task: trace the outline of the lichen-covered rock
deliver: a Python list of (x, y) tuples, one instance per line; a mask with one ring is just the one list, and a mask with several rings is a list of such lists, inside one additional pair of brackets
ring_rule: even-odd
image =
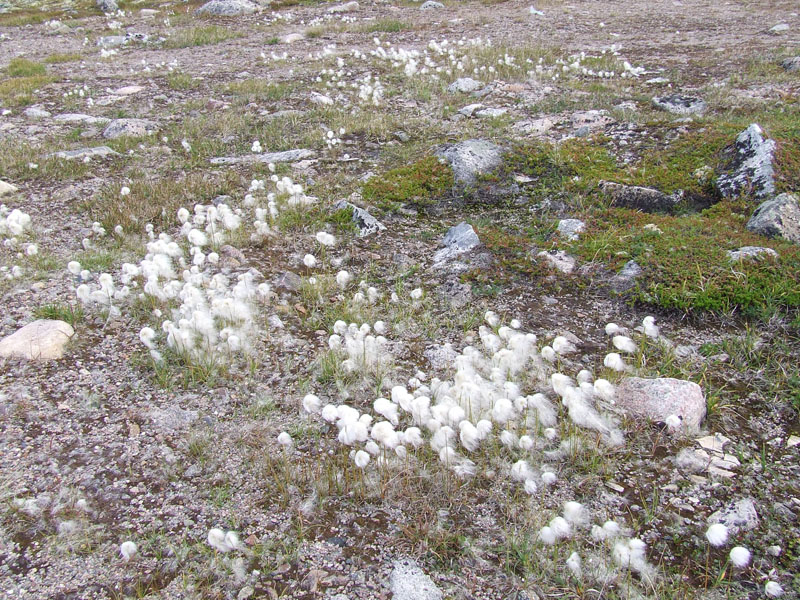
[(698, 430), (706, 414), (706, 401), (700, 386), (693, 382), (671, 378), (662, 378), (648, 379), (632, 377), (623, 380), (617, 387), (616, 393), (617, 405), (632, 415), (664, 423), (669, 415), (676, 415), (681, 418), (683, 427), (692, 430)]
[(472, 225), (463, 222), (458, 225), (450, 228), (443, 239), (442, 244), (443, 247), (434, 254), (434, 263), (442, 263), (468, 251), (480, 245), (480, 240)]
[(103, 137), (107, 139), (115, 139), (121, 137), (142, 137), (150, 135), (157, 130), (157, 126), (151, 121), (140, 119), (124, 118), (126, 119), (117, 119), (108, 124), (103, 133)]
[(761, 260), (767, 257), (772, 258), (778, 258), (778, 253), (774, 250), (770, 248), (753, 246), (745, 246), (735, 250), (731, 250), (727, 252), (731, 261), (750, 260)]
[(455, 144), (446, 146), (435, 152), (437, 156), (447, 161), (453, 171), (455, 180), (458, 184), (467, 185), (475, 183), (478, 175), (489, 173), (501, 165), (502, 161), (502, 148), (486, 140), (472, 139)]
[(800, 71), (800, 56), (793, 57), (787, 58), (781, 62), (781, 66), (788, 72), (796, 72)]
[(769, 238), (781, 237), (793, 243), (800, 244), (800, 207), (796, 195), (785, 193), (766, 201), (757, 208), (745, 227), (750, 231)]
[(678, 196), (666, 194), (656, 189), (638, 186), (631, 186), (602, 180), (599, 185), (601, 191), (610, 198), (612, 205), (650, 213), (672, 212), (680, 201)]
[(28, 360), (50, 360), (62, 358), (67, 344), (75, 332), (73, 328), (68, 323), (58, 320), (40, 319), (26, 325), (14, 333), (0, 340), (0, 357), (9, 358), (22, 358)]
[(196, 10), (197, 14), (206, 14), (214, 16), (222, 16), (226, 17), (248, 15), (252, 14), (259, 10), (259, 6), (248, 0), (211, 0)]
[(757, 199), (765, 199), (774, 195), (775, 191), (773, 159), (774, 161), (775, 141), (764, 138), (763, 132), (758, 124), (752, 124), (737, 136), (735, 143), (723, 152), (724, 165), (717, 179), (716, 186), (721, 195), (726, 198), (733, 198), (743, 194), (750, 194)]
[(448, 86), (448, 92), (453, 93), (467, 93), (474, 92), (481, 89), (484, 85), (480, 82), (468, 77), (459, 78)]
[(706, 109), (706, 102), (700, 98), (691, 96), (686, 96), (679, 94), (673, 94), (668, 96), (654, 97), (652, 100), (654, 106), (662, 110), (679, 115), (702, 114)]
[(444, 597), (441, 591), (428, 575), (424, 573), (417, 563), (411, 559), (394, 560), (390, 583), (393, 600), (440, 600)]
[(386, 229), (385, 225), (373, 216), (367, 211), (345, 200), (342, 200), (333, 205), (333, 210), (344, 210), (348, 208), (352, 210), (352, 220), (358, 229), (358, 236), (362, 238)]

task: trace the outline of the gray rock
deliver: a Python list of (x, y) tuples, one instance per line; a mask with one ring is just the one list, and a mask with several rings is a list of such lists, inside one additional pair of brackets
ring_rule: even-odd
[(458, 114), (468, 117), (472, 117), (475, 112), (485, 107), (484, 105), (479, 103), (475, 103), (463, 107), (463, 108), (459, 109)]
[(97, 41), (97, 46), (109, 48), (118, 47), (125, 45), (128, 41), (127, 36), (117, 35), (112, 36), (106, 36), (100, 37)]
[(796, 72), (800, 71), (800, 56), (785, 58), (781, 63), (781, 65), (786, 71), (791, 72)]
[(445, 262), (473, 249), (481, 244), (480, 240), (471, 224), (463, 222), (458, 225), (450, 228), (446, 234), (442, 241), (442, 248), (435, 253), (433, 259), (435, 264)]
[(577, 240), (579, 237), (579, 233), (585, 231), (585, 223), (579, 219), (563, 219), (559, 221), (557, 228), (558, 233), (570, 241)]
[(686, 96), (679, 94), (673, 94), (667, 96), (655, 97), (651, 100), (655, 107), (673, 114), (682, 115), (701, 114), (706, 110), (707, 106), (705, 102), (701, 98), (690, 96)]
[(17, 191), (18, 188), (14, 185), (6, 182), (0, 179), (0, 197)]
[(800, 244), (800, 206), (795, 195), (787, 193), (783, 193), (773, 199), (765, 201), (756, 209), (746, 226), (748, 230), (768, 238), (781, 237), (795, 244)]
[(777, 24), (769, 29), (769, 33), (773, 35), (779, 35), (785, 32), (790, 30), (790, 25), (786, 23)]
[(198, 419), (198, 415), (197, 411), (184, 409), (173, 405), (164, 409), (158, 408), (152, 408), (147, 412), (147, 416), (152, 422), (155, 427), (170, 432), (175, 432), (189, 427), (192, 423)]
[(62, 358), (67, 344), (75, 332), (73, 328), (68, 323), (58, 320), (40, 319), (26, 325), (12, 334), (0, 340), (0, 358), (22, 358), (28, 360), (50, 360)]
[(294, 272), (286, 271), (276, 276), (273, 282), (273, 288), (280, 289), (292, 292), (299, 290), (302, 284), (302, 278)]
[(471, 304), (473, 298), (471, 285), (460, 281), (456, 279), (448, 279), (438, 285), (437, 291), (449, 304), (452, 308), (461, 308)]
[(689, 430), (698, 430), (706, 414), (706, 401), (700, 386), (693, 382), (671, 378), (646, 379), (635, 377), (625, 378), (617, 387), (616, 398), (618, 406), (635, 416), (663, 422), (671, 415), (676, 415), (682, 418), (683, 427)]
[(359, 4), (356, 0), (352, 0), (352, 1), (339, 5), (329, 8), (327, 12), (334, 14), (338, 13), (342, 13), (353, 12), (359, 8)]
[(413, 559), (407, 558), (393, 562), (393, 569), (390, 579), (390, 589), (393, 600), (442, 600), (443, 594), (429, 576), (425, 574)]
[(254, 13), (259, 10), (259, 6), (248, 0), (210, 0), (195, 11), (198, 14), (206, 14), (214, 16), (222, 16), (227, 17), (249, 15)]
[(766, 257), (774, 258), (778, 258), (778, 253), (774, 250), (770, 248), (753, 246), (745, 246), (735, 250), (729, 250), (728, 254), (731, 261), (750, 260), (760, 260)]
[(110, 119), (103, 117), (99, 117), (78, 113), (67, 113), (54, 116), (52, 120), (57, 123), (74, 124), (101, 125), (109, 123)]
[(116, 0), (96, 0), (96, 5), (102, 12), (107, 13), (113, 13), (118, 12), (119, 8)]
[(667, 212), (673, 211), (680, 200), (678, 196), (665, 194), (656, 189), (637, 186), (630, 186), (613, 182), (601, 181), (598, 185), (604, 194), (610, 197), (612, 205), (637, 210), (648, 213)]
[(108, 124), (103, 133), (103, 137), (107, 139), (115, 139), (126, 136), (131, 137), (143, 137), (153, 134), (157, 129), (156, 124), (150, 121), (142, 119), (124, 118), (126, 119), (117, 119)]
[(475, 113), (476, 116), (482, 118), (496, 118), (504, 115), (508, 112), (506, 108), (487, 107), (487, 108), (478, 109)]
[(563, 250), (553, 250), (549, 251), (541, 251), (536, 256), (545, 260), (554, 268), (563, 273), (568, 274), (572, 273), (576, 264), (575, 258), (569, 255)]
[(423, 356), (428, 360), (433, 370), (442, 372), (451, 368), (458, 354), (449, 342), (443, 345), (437, 344), (429, 347), (423, 352)]
[(56, 152), (46, 156), (70, 160), (82, 160), (88, 157), (91, 159), (95, 157), (104, 158), (110, 156), (118, 156), (119, 154), (107, 146), (99, 146), (95, 147), (90, 147), (73, 150)]
[(447, 161), (454, 173), (455, 181), (460, 184), (467, 185), (475, 183), (477, 175), (488, 173), (500, 166), (502, 162), (502, 148), (489, 141), (478, 139), (471, 139), (456, 144), (443, 147), (436, 152), (437, 156)]
[(610, 283), (611, 289), (617, 293), (624, 293), (634, 287), (636, 279), (641, 276), (643, 272), (640, 266), (633, 260), (626, 263), (620, 271), (619, 273), (612, 277)]
[(293, 162), (315, 157), (315, 151), (307, 149), (295, 149), (287, 151), (247, 155), (235, 157), (219, 157), (210, 159), (210, 163), (214, 165), (248, 164), (263, 163), (282, 163)]
[(352, 221), (359, 230), (358, 237), (365, 237), (374, 233), (385, 230), (385, 226), (367, 211), (345, 200), (342, 200), (333, 205), (333, 210), (337, 211), (350, 208), (352, 211)]
[(725, 164), (717, 179), (716, 186), (722, 196), (726, 198), (732, 198), (744, 193), (751, 193), (755, 198), (764, 199), (771, 197), (775, 192), (773, 158), (776, 145), (773, 140), (764, 140), (759, 124), (751, 124), (747, 129), (738, 135), (735, 143), (724, 151), (723, 160)]
[(445, 8), (443, 4), (434, 0), (428, 0), (422, 4), (420, 8), (422, 10), (433, 10)]
[(34, 119), (40, 119), (49, 118), (51, 115), (51, 113), (37, 106), (31, 106), (24, 111), (24, 115), (29, 118)]
[(708, 518), (708, 524), (721, 523), (728, 527), (730, 535), (735, 535), (741, 532), (751, 531), (757, 527), (759, 519), (754, 500), (751, 498), (742, 498), (723, 509), (717, 511)]
[(459, 78), (448, 86), (448, 92), (453, 93), (459, 92), (462, 93), (467, 93), (474, 92), (481, 89), (484, 84), (480, 82), (468, 77)]

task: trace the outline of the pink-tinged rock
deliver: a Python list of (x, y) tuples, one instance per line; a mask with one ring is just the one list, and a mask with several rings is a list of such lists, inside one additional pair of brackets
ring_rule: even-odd
[(62, 358), (67, 343), (74, 334), (74, 330), (68, 323), (58, 320), (43, 320), (31, 322), (12, 334), (0, 340), (0, 357), (9, 358), (21, 358), (29, 360), (49, 360)]
[(671, 378), (648, 379), (633, 377), (624, 380), (617, 386), (616, 399), (618, 406), (632, 415), (651, 419), (655, 421), (664, 422), (671, 414), (681, 417), (684, 428), (695, 430), (699, 428), (706, 414), (706, 401), (700, 386), (693, 382)]

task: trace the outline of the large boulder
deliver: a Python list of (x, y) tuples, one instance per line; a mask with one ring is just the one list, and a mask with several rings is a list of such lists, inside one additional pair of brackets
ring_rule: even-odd
[(12, 334), (0, 340), (0, 357), (7, 358), (22, 358), (28, 360), (50, 360), (62, 358), (67, 344), (74, 333), (74, 329), (65, 321), (41, 319), (31, 322)]
[(700, 386), (693, 382), (671, 378), (646, 379), (635, 377), (630, 377), (622, 381), (617, 387), (616, 394), (617, 404), (631, 415), (665, 423), (668, 416), (675, 415), (681, 418), (683, 427), (692, 430), (698, 430), (706, 414), (706, 401)]
[(632, 186), (606, 181), (600, 181), (599, 186), (601, 191), (610, 198), (612, 205), (650, 213), (660, 213), (673, 211), (681, 199), (675, 195), (668, 195), (656, 189), (638, 186)]
[(800, 207), (797, 196), (788, 193), (784, 193), (770, 200), (763, 202), (755, 211), (745, 227), (749, 230), (769, 238), (780, 237), (796, 244), (800, 243)]
[(758, 199), (765, 199), (774, 195), (775, 191), (773, 160), (776, 146), (774, 140), (764, 139), (763, 132), (758, 124), (752, 124), (738, 135), (734, 144), (726, 149), (723, 153), (723, 166), (717, 179), (716, 186), (721, 195), (726, 198), (733, 198), (743, 194), (749, 194)]
[(227, 17), (247, 15), (252, 14), (259, 10), (259, 6), (248, 0), (211, 0), (196, 10), (197, 14), (206, 14), (214, 16), (222, 16)]
[(443, 159), (449, 164), (453, 171), (456, 183), (464, 185), (475, 184), (478, 175), (490, 173), (502, 164), (503, 149), (490, 141), (478, 139), (471, 139), (456, 144), (444, 146), (436, 152), (436, 156)]

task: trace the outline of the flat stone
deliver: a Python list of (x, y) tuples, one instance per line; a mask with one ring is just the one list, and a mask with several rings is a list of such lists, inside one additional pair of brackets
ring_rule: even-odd
[[(783, 193), (772, 199), (764, 202), (756, 209), (746, 226), (749, 231), (770, 238), (780, 237), (795, 244), (800, 244), (800, 207), (797, 196), (787, 193)], [(778, 255), (773, 250), (773, 254)]]
[(632, 415), (664, 423), (671, 414), (681, 417), (684, 429), (698, 430), (706, 414), (706, 401), (700, 386), (693, 382), (671, 378), (646, 379), (630, 376), (617, 385), (616, 404)]
[(118, 156), (119, 154), (107, 146), (98, 146), (96, 147), (89, 147), (66, 151), (60, 151), (47, 155), (47, 157), (54, 157), (69, 160), (82, 160), (89, 157), (90, 159), (96, 157), (103, 158), (111, 156)]
[(785, 32), (790, 30), (790, 25), (786, 23), (781, 23), (775, 25), (769, 29), (769, 33), (775, 35), (779, 35)]
[(57, 123), (76, 124), (99, 125), (103, 125), (109, 123), (110, 119), (103, 117), (97, 117), (85, 114), (77, 113), (66, 113), (64, 114), (55, 115), (52, 120)]
[(465, 106), (458, 111), (458, 113), (467, 117), (472, 117), (475, 112), (480, 109), (484, 108), (484, 105), (479, 103), (476, 103)]
[(453, 170), (455, 181), (460, 184), (467, 185), (475, 183), (477, 175), (489, 173), (501, 165), (502, 161), (502, 148), (486, 140), (472, 139), (455, 144), (442, 147), (436, 152), (436, 156), (445, 160)]
[(442, 263), (471, 250), (481, 244), (480, 240), (472, 225), (462, 222), (448, 230), (441, 243), (443, 247), (435, 253), (433, 259), (435, 263)]
[(314, 157), (316, 153), (312, 150), (304, 149), (287, 150), (289, 151), (246, 155), (235, 157), (219, 157), (210, 159), (210, 163), (214, 165), (246, 164), (267, 163), (281, 163), (294, 162), (305, 159)]
[(393, 600), (442, 600), (443, 594), (429, 576), (425, 574), (414, 559), (407, 558), (393, 561), (393, 569), (390, 579), (390, 589)]
[(124, 45), (128, 42), (127, 36), (117, 35), (111, 36), (103, 36), (97, 39), (97, 46), (102, 47), (109, 48), (120, 47)]
[(778, 258), (778, 253), (774, 250), (770, 248), (753, 246), (745, 246), (735, 250), (729, 250), (728, 255), (731, 261), (734, 262), (742, 260), (761, 260), (765, 258)]
[(612, 205), (649, 213), (672, 212), (680, 200), (676, 197), (665, 194), (656, 189), (638, 186), (630, 186), (613, 182), (600, 181), (599, 186), (601, 191), (611, 199)]
[(713, 513), (708, 519), (708, 524), (721, 523), (728, 527), (730, 535), (735, 535), (741, 532), (751, 531), (757, 527), (759, 522), (759, 518), (754, 500), (748, 497), (739, 499), (726, 507)]
[(621, 271), (611, 278), (610, 285), (613, 291), (620, 294), (626, 292), (634, 287), (636, 279), (642, 275), (643, 271), (639, 265), (633, 260), (626, 262)]
[(131, 137), (142, 137), (150, 135), (157, 130), (156, 124), (151, 121), (140, 119), (127, 118), (125, 119), (117, 119), (108, 124), (103, 133), (103, 137), (107, 139), (115, 139), (126, 136)]
[(448, 92), (453, 93), (459, 92), (462, 93), (470, 93), (479, 90), (483, 87), (483, 83), (468, 77), (459, 78), (448, 86)]
[(157, 428), (171, 432), (179, 431), (188, 427), (198, 419), (198, 412), (193, 410), (184, 409), (173, 405), (164, 409), (158, 408), (152, 408), (147, 412), (147, 416)]
[(305, 36), (303, 33), (299, 33), (295, 32), (297, 33), (292, 33), (287, 35), (283, 38), (283, 42), (289, 44), (299, 41), (303, 40)]
[(681, 115), (702, 114), (707, 108), (705, 101), (698, 97), (681, 95), (680, 93), (670, 95), (652, 98), (652, 102), (655, 107), (673, 114)]
[(458, 356), (458, 354), (449, 342), (442, 345), (436, 344), (429, 347), (423, 352), (423, 356), (428, 360), (431, 366), (434, 371), (444, 371), (450, 369)]
[(541, 251), (536, 256), (545, 260), (554, 268), (563, 273), (568, 274), (573, 273), (576, 263), (575, 258), (569, 255), (563, 250)]
[(287, 271), (277, 275), (273, 281), (273, 287), (277, 289), (281, 289), (292, 292), (299, 290), (302, 284), (302, 278), (294, 272)]
[(145, 90), (143, 86), (134, 85), (130, 86), (125, 86), (117, 89), (112, 92), (116, 95), (124, 96), (133, 95)]
[(793, 57), (787, 58), (781, 62), (781, 66), (788, 72), (796, 72), (800, 71), (800, 56)]
[(712, 452), (723, 453), (725, 444), (729, 444), (731, 440), (722, 434), (716, 433), (715, 434), (702, 437), (695, 440), (701, 447)]
[(508, 109), (504, 108), (487, 107), (480, 109), (475, 112), (475, 116), (482, 118), (496, 118), (502, 116), (506, 114)]
[(75, 332), (71, 325), (63, 321), (55, 320), (40, 319), (26, 325), (14, 333), (0, 340), (0, 357), (9, 358), (22, 358), (28, 360), (50, 360), (62, 358), (67, 344)]
[(352, 209), (352, 221), (359, 230), (358, 237), (365, 237), (374, 233), (385, 230), (385, 226), (367, 211), (345, 200), (341, 200), (333, 205), (333, 211)]
[(536, 136), (541, 136), (545, 134), (555, 127), (556, 122), (553, 118), (547, 117), (543, 117), (532, 120), (525, 120), (514, 123), (513, 128), (517, 131), (521, 133)]
[(211, 0), (195, 11), (198, 14), (204, 14), (227, 17), (249, 15), (258, 11), (260, 6), (248, 0)]
[(444, 8), (444, 4), (441, 3), (434, 0), (428, 0), (420, 6), (420, 10), (435, 10)]
[(585, 223), (579, 219), (561, 219), (557, 226), (557, 230), (560, 235), (570, 241), (579, 239), (579, 233), (585, 231)]
[(0, 197), (17, 191), (18, 188), (12, 184), (8, 183), (4, 181), (0, 180)]
[(359, 3), (354, 0), (349, 2), (329, 8), (328, 12), (333, 14), (351, 12), (357, 10), (359, 7)]
[(773, 159), (776, 146), (773, 140), (764, 139), (760, 125), (752, 124), (738, 135), (734, 144), (725, 149), (722, 156), (724, 165), (716, 181), (717, 189), (724, 198), (735, 198), (742, 194), (750, 194), (758, 199), (767, 199), (774, 195), (775, 191)]
[(51, 113), (37, 106), (33, 106), (28, 108), (24, 111), (24, 115), (29, 118), (34, 119), (42, 119), (51, 117)]

